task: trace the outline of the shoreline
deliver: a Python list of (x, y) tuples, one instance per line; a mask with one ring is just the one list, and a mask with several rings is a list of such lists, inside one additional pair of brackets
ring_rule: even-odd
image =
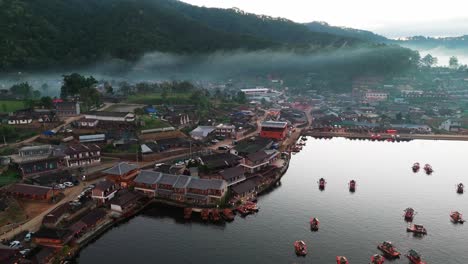
[[(398, 137), (394, 137), (396, 136), (392, 134), (381, 133), (375, 133), (373, 137), (371, 133), (361, 133), (339, 132), (330, 132), (310, 131), (311, 130), (302, 132), (302, 136), (308, 136), (316, 138), (330, 138), (339, 137), (351, 139), (364, 140), (378, 140), (382, 141), (386, 140), (401, 141), (424, 140), (436, 140), (459, 141), (468, 141), (468, 135), (461, 135), (439, 134), (398, 134)], [(377, 134), (381, 137), (376, 137)]]

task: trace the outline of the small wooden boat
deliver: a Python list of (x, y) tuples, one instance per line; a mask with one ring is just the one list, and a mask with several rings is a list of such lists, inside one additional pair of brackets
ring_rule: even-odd
[(319, 188), (320, 190), (324, 190), (326, 185), (326, 182), (324, 178), (320, 178), (318, 184), (319, 184)]
[(455, 212), (451, 212), (450, 217), (452, 221), (452, 222), (457, 223), (463, 224), (465, 221), (462, 216), (462, 214), (457, 211), (453, 211)]
[(349, 263), (346, 257), (342, 256), (337, 256), (336, 259), (337, 264), (349, 264)]
[(383, 264), (385, 260), (385, 259), (382, 255), (376, 254), (372, 256), (371, 255), (371, 260), (370, 264)]
[(411, 263), (418, 264), (426, 264), (426, 262), (422, 261), (421, 255), (414, 250), (412, 249), (411, 248), (408, 252), (407, 257), (410, 261)]
[(413, 164), (412, 169), (414, 173), (417, 173), (420, 169), (420, 163), (417, 162)]
[(219, 213), (218, 209), (212, 209), (211, 212), (211, 220), (214, 222), (219, 222), (221, 219), (220, 213)]
[(299, 256), (305, 256), (307, 253), (307, 247), (304, 241), (300, 240), (302, 241), (295, 241), (294, 245), (295, 251), (295, 253)]
[(415, 234), (421, 234), (423, 235), (427, 234), (427, 231), (422, 225), (412, 224), (407, 227), (407, 232), (411, 232)]
[(462, 194), (464, 191), (464, 187), (463, 183), (459, 183), (457, 186), (457, 193)]
[(188, 207), (184, 208), (184, 219), (186, 220), (190, 220), (191, 218), (193, 209)]
[(384, 242), (378, 245), (377, 248), (383, 252), (384, 252), (386, 256), (393, 258), (397, 258), (400, 257), (401, 253), (394, 247), (392, 243), (388, 241), (384, 241)]
[(235, 217), (234, 214), (231, 209), (227, 208), (222, 211), (222, 217), (223, 217), (225, 221), (233, 221)]
[(246, 216), (251, 213), (249, 212), (251, 211), (249, 211), (243, 206), (239, 206), (236, 208), (237, 212), (238, 212), (242, 215), (241, 216), (245, 217)]
[(259, 210), (259, 209), (256, 203), (249, 201), (244, 204), (244, 208), (250, 212), (258, 212)]
[(201, 213), (201, 217), (203, 221), (208, 221), (209, 219), (209, 209), (202, 209)]
[(351, 192), (355, 192), (356, 186), (356, 182), (353, 180), (351, 180), (349, 184), (349, 191)]
[(320, 222), (319, 222), (318, 218), (311, 218), (310, 221), (311, 230), (314, 231), (318, 231), (319, 229)]
[(304, 136), (302, 137), (301, 138), (302, 141), (307, 141), (307, 137)]
[(407, 221), (413, 221), (414, 216), (416, 213), (413, 208), (407, 208), (403, 211), (405, 212), (404, 215), (404, 219)]
[(424, 170), (428, 176), (429, 175), (431, 174), (435, 171), (432, 169), (432, 166), (428, 164), (425, 164), (424, 169)]

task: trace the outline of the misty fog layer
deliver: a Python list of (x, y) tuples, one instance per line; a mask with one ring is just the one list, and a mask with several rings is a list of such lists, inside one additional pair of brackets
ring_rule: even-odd
[(363, 60), (368, 56), (377, 54), (376, 50), (371, 48), (359, 48), (353, 49), (344, 48), (336, 50), (316, 53), (300, 53), (288, 51), (273, 51), (269, 50), (257, 51), (245, 51), (217, 52), (206, 55), (180, 55), (156, 52), (146, 54), (137, 61), (132, 63), (121, 60), (113, 60), (103, 61), (85, 69), (78, 69), (66, 72), (60, 71), (50, 71), (46, 73), (16, 73), (10, 74), (0, 79), (0, 85), (7, 89), (11, 84), (26, 81), (30, 82), (35, 88), (39, 88), (43, 83), (47, 83), (51, 89), (44, 94), (57, 95), (61, 83), (62, 75), (74, 72), (87, 75), (92, 75), (99, 80), (109, 80), (135, 82), (146, 81), (175, 80), (202, 80), (209, 81), (224, 80), (235, 77), (254, 76), (265, 74), (284, 74), (295, 73), (304, 74), (321, 70), (325, 68), (333, 69), (337, 66), (347, 65), (353, 67), (353, 61)]

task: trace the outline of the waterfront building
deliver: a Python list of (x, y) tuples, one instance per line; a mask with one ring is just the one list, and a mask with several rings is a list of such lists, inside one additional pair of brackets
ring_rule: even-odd
[(201, 179), (184, 175), (174, 175), (151, 171), (146, 171), (144, 170), (137, 176), (133, 182), (134, 189), (150, 197), (159, 197), (185, 203), (188, 203), (198, 205), (213, 205), (220, 201), (227, 191), (227, 184), (224, 180), (214, 179)]
[(57, 248), (61, 248), (62, 247), (69, 242), (72, 238), (72, 234), (69, 230), (63, 229), (49, 228), (45, 227), (41, 227), (36, 233), (34, 233), (33, 239), (33, 243), (37, 244), (38, 245)]
[(247, 155), (244, 161), (244, 162), (240, 165), (244, 167), (246, 172), (250, 173), (254, 173), (259, 171), (274, 163), (278, 158), (280, 153), (276, 150), (267, 150), (265, 151), (261, 151)]
[(268, 138), (278, 140), (284, 140), (287, 134), (287, 122), (271, 121), (266, 121), (261, 123), (261, 127), (260, 136), (264, 138)]
[(122, 214), (127, 212), (136, 206), (139, 200), (141, 199), (142, 195), (138, 193), (132, 192), (126, 189), (125, 189), (118, 191), (114, 198), (111, 199), (109, 203), (110, 203), (111, 209), (114, 213), (115, 212)]
[(118, 184), (122, 187), (124, 188), (128, 186), (129, 182), (131, 182), (138, 174), (140, 170), (138, 166), (128, 163), (124, 162), (120, 162), (111, 168), (108, 169), (103, 171), (103, 172), (106, 176), (108, 180), (112, 181)]
[(98, 201), (99, 204), (104, 204), (114, 197), (118, 189), (118, 185), (114, 182), (108, 180), (104, 180), (104, 181), (99, 182), (96, 186), (92, 191), (92, 198)]
[(229, 168), (220, 172), (219, 174), (221, 177), (221, 179), (225, 180), (228, 186), (228, 187), (243, 181), (246, 179), (244, 172), (244, 167), (242, 166), (237, 166), (235, 167)]

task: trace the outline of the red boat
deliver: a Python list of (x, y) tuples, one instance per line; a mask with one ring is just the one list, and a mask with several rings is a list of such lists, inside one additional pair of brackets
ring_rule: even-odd
[(212, 209), (211, 212), (211, 220), (214, 222), (218, 222), (222, 219), (221, 218), (219, 211), (216, 209)]
[(186, 220), (190, 220), (191, 218), (192, 212), (192, 208), (187, 208), (189, 207), (185, 208), (184, 209), (184, 219)]
[(409, 250), (407, 255), (406, 255), (408, 259), (409, 259), (411, 263), (418, 264), (426, 264), (426, 262), (422, 261), (421, 256), (420, 254), (415, 251), (416, 250), (410, 249), (412, 250)]
[(245, 209), (250, 212), (258, 212), (259, 210), (259, 209), (256, 203), (248, 201), (248, 202), (245, 203), (244, 206)]
[(230, 209), (227, 208), (222, 211), (222, 215), (225, 221), (233, 221), (234, 219), (234, 215), (231, 209)]
[(235, 209), (242, 215), (240, 216), (246, 216), (251, 213), (243, 206), (240, 206)]
[(463, 183), (459, 183), (457, 186), (457, 193), (462, 194), (464, 191), (464, 187)]
[(413, 208), (408, 208), (404, 210), (405, 214), (404, 215), (404, 219), (407, 221), (412, 221), (414, 217), (415, 213), (416, 214)]
[(336, 259), (337, 264), (349, 264), (349, 263), (346, 257), (342, 256), (337, 256)]
[(356, 184), (357, 183), (353, 180), (351, 180), (349, 184), (349, 191), (351, 192), (355, 192)]
[(201, 216), (202, 220), (207, 221), (209, 218), (209, 210), (207, 209), (203, 209), (201, 212)]
[(371, 260), (370, 264), (383, 264), (385, 260), (386, 259), (382, 256), (378, 254), (374, 254), (376, 255), (371, 256)]
[(427, 234), (427, 232), (425, 228), (421, 225), (412, 224), (407, 227), (407, 232), (411, 232), (415, 234), (423, 234), (423, 235)]
[(295, 241), (294, 245), (295, 251), (298, 256), (305, 256), (307, 253), (307, 247), (304, 241)]
[(417, 162), (413, 164), (412, 169), (414, 173), (418, 172), (420, 169), (420, 164)]
[(451, 220), (455, 223), (458, 223), (463, 224), (465, 221), (462, 216), (462, 214), (457, 211), (453, 211), (455, 212), (451, 212), (450, 216)]
[(388, 241), (384, 241), (384, 242), (378, 245), (377, 248), (383, 252), (388, 256), (394, 258), (400, 257), (401, 253), (394, 247), (392, 243)]
[(325, 188), (326, 182), (324, 178), (320, 178), (319, 183), (318, 181), (319, 185), (319, 189), (321, 190), (324, 190)]
[(314, 231), (318, 231), (319, 229), (320, 222), (319, 221), (317, 218), (311, 218), (310, 221), (311, 230)]
[(431, 166), (432, 165), (426, 164), (425, 163), (424, 169), (427, 175), (429, 175), (433, 173), (434, 171)]

